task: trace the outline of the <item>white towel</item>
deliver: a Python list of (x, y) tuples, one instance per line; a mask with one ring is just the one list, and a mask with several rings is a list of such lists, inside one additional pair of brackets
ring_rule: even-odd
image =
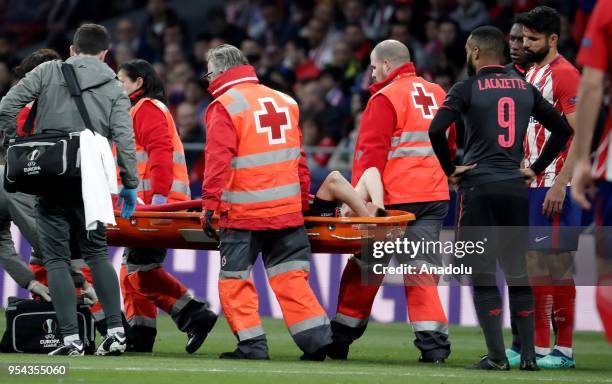
[(93, 134), (91, 130), (87, 129), (80, 133), (80, 155), (82, 186), (82, 193), (85, 215), (85, 230), (95, 230), (99, 222), (106, 224), (111, 224), (116, 225), (111, 194), (117, 194), (118, 190), (117, 184), (116, 169), (114, 158), (108, 140), (104, 137), (98, 134)]

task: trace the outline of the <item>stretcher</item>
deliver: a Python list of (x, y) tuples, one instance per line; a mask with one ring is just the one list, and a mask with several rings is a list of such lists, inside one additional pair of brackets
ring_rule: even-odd
[[(115, 211), (117, 225), (107, 227), (108, 244), (112, 246), (133, 247), (208, 250), (218, 250), (218, 242), (205, 234), (201, 227), (200, 219), (201, 213), (193, 211), (201, 208), (201, 199), (191, 201), (153, 206), (139, 206), (130, 220), (121, 218), (118, 211)], [(366, 239), (382, 232), (389, 239), (403, 234), (406, 226), (416, 218), (413, 214), (404, 211), (388, 210), (386, 217), (325, 217), (305, 216), (305, 223), (312, 252), (321, 253), (359, 253)]]

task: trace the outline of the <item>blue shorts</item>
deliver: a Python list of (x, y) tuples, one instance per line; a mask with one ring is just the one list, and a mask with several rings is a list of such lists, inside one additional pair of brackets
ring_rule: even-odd
[(529, 250), (548, 250), (571, 251), (577, 250), (579, 237), (581, 230), (581, 225), (582, 211), (581, 207), (572, 200), (570, 188), (566, 187), (566, 194), (561, 213), (551, 216), (545, 216), (542, 212), (542, 207), (546, 194), (550, 188), (548, 187), (529, 188)]
[(596, 198), (594, 203), (595, 215), (597, 250), (598, 256), (605, 259), (612, 260), (612, 182), (603, 182), (598, 185), (598, 188)]

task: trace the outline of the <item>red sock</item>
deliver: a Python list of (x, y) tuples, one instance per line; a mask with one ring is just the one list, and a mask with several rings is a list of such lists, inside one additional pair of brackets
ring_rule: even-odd
[(566, 280), (560, 280), (557, 285), (554, 286), (553, 299), (554, 317), (557, 329), (557, 338), (556, 345), (563, 347), (571, 348), (572, 344), (574, 324), (575, 305), (576, 289), (575, 284), (573, 279), (568, 279)]
[(612, 275), (603, 275), (599, 277), (596, 295), (596, 301), (600, 317), (607, 337), (610, 344), (612, 344)]
[(530, 278), (534, 299), (534, 304), (535, 314), (534, 312), (535, 328), (534, 343), (537, 348), (550, 349), (550, 343), (551, 317), (552, 312), (554, 287), (550, 285), (551, 281), (550, 277), (546, 276), (542, 276), (540, 277), (534, 277)]

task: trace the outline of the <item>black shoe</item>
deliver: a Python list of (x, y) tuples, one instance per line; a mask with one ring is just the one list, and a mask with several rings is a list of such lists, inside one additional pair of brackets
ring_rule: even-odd
[(214, 326), (217, 320), (217, 315), (210, 310), (210, 315), (209, 319), (203, 322), (198, 326), (193, 329), (192, 331), (187, 333), (188, 338), (187, 343), (185, 349), (187, 353), (191, 354), (195, 352), (199, 349)]
[(136, 325), (131, 327), (131, 340), (128, 336), (126, 351), (132, 352), (145, 353), (152, 353), (155, 341), (157, 332), (156, 328), (148, 327), (146, 326)]
[(221, 359), (235, 359), (256, 360), (269, 360), (269, 356), (268, 355), (262, 356), (258, 356), (248, 355), (238, 349), (234, 350), (236, 351), (230, 352), (225, 352), (220, 354), (219, 357)]
[(377, 208), (375, 212), (375, 217), (387, 217), (388, 215), (388, 214), (385, 210), (381, 208)]
[(537, 366), (535, 358), (530, 358), (532, 359), (521, 360), (520, 366), (520, 370), (531, 371), (538, 371), (541, 369)]
[(501, 362), (496, 362), (490, 359), (485, 354), (477, 364), (464, 367), (467, 369), (486, 370), (509, 371), (510, 367), (507, 359), (505, 357)]
[(443, 358), (439, 358), (435, 359), (429, 358), (425, 358), (421, 356), (420, 356), (418, 360), (418, 362), (422, 363), (441, 364), (445, 363), (447, 359)]
[(348, 356), (349, 348), (350, 344), (335, 342), (331, 342), (333, 343), (327, 346), (327, 356), (333, 359), (338, 360), (346, 360)]
[(305, 361), (324, 361), (327, 355), (329, 345), (327, 345), (323, 347), (312, 353), (304, 353), (300, 358), (300, 360)]
[(81, 340), (76, 340), (70, 343), (72, 344), (62, 346), (47, 354), (49, 355), (64, 356), (84, 356), (84, 346)]

